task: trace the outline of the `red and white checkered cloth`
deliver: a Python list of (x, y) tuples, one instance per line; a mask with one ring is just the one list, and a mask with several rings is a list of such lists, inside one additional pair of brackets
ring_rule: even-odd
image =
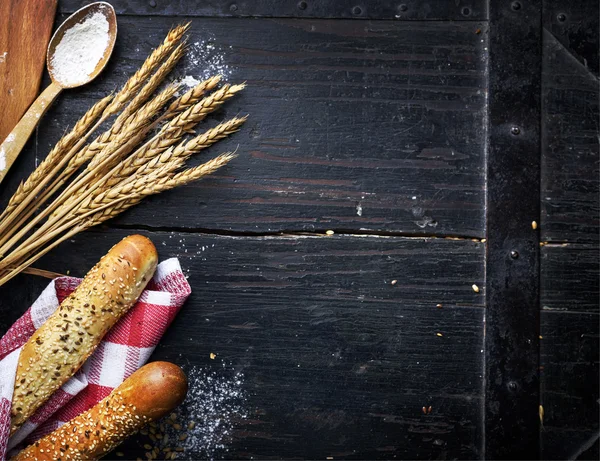
[(4, 461), (7, 451), (24, 441), (30, 443), (52, 431), (76, 416), (92, 407), (146, 362), (169, 325), (192, 291), (175, 257), (159, 264), (152, 280), (141, 295), (138, 301), (118, 323), (113, 327), (76, 375), (66, 383), (9, 439), (10, 425), (10, 410), (18, 359), (21, 348), (67, 296), (72, 293), (82, 280), (71, 277), (61, 277), (52, 281), (30, 308), (8, 331), (0, 341), (0, 460)]

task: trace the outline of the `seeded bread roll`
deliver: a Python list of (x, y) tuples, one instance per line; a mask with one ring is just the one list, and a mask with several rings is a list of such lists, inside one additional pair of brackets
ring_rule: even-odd
[(19, 359), (11, 410), (11, 434), (19, 428), (50, 396), (76, 372), (95, 349), (108, 331), (127, 311), (136, 301), (155, 271), (157, 260), (156, 250), (150, 239), (139, 235), (132, 235), (117, 243), (86, 276), (78, 287), (32, 336), (22, 349)]
[(105, 455), (150, 421), (160, 419), (183, 401), (187, 392), (187, 379), (182, 370), (176, 365), (166, 362), (152, 362), (137, 370), (108, 396), (93, 407), (20, 452), (13, 460), (17, 461), (34, 460), (62, 461), (71, 460), (95, 460)]

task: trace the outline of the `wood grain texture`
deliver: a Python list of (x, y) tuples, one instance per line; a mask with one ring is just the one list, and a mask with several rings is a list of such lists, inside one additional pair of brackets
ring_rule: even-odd
[(599, 402), (600, 370), (599, 364), (600, 336), (599, 325), (600, 317), (596, 314), (542, 311), (541, 320), (541, 361), (542, 369), (540, 374), (541, 384), (541, 403), (544, 408), (544, 420), (541, 434), (542, 452), (542, 459), (598, 459)]
[[(407, 0), (399, 2), (340, 0), (321, 0), (315, 1), (279, 0), (275, 2), (268, 0), (164, 0), (149, 1), (129, 0), (117, 0), (112, 2), (119, 15), (193, 16), (200, 17), (291, 17), (336, 19), (349, 18), (357, 19), (448, 20), (483, 20), (487, 18), (487, 2), (483, 0), (429, 0), (425, 2), (418, 0)], [(71, 13), (86, 4), (86, 0), (61, 0), (60, 11), (64, 13)]]
[(545, 413), (541, 435), (542, 459), (598, 459), (599, 403), (599, 299), (599, 224), (600, 210), (598, 200), (600, 189), (599, 172), (600, 158), (598, 142), (599, 125), (598, 44), (599, 3), (582, 0), (564, 2), (557, 0), (544, 0), (542, 141), (541, 240), (557, 242), (541, 248), (540, 274), (541, 326), (540, 330), (541, 400)]
[(0, 106), (2, 113), (0, 120), (0, 143), (4, 140), (36, 97), (38, 92), (45, 65), (46, 51), (52, 30), (53, 22), (57, 4), (57, 0), (1, 0), (0, 5)]
[(600, 109), (599, 102), (600, 90), (598, 76), (589, 68), (580, 62), (575, 54), (547, 30), (544, 35), (543, 75), (542, 156), (542, 187), (541, 191), (542, 207), (541, 231), (543, 241), (598, 242), (600, 231), (600, 205), (598, 199), (600, 192), (600, 173), (599, 126)]
[[(202, 127), (214, 125), (215, 120), (247, 113), (251, 116), (241, 132), (212, 148), (204, 157), (239, 147), (239, 157), (230, 166), (205, 181), (153, 197), (122, 217), (119, 224), (195, 229), (216, 229), (247, 232), (273, 232), (288, 230), (360, 229), (410, 234), (484, 236), (485, 54), (485, 26), (476, 22), (406, 23), (382, 21), (197, 19), (191, 29), (190, 44), (207, 40), (215, 46), (212, 57), (219, 56), (229, 69), (229, 81), (246, 81), (249, 87)], [(169, 17), (120, 17), (117, 47), (106, 71), (86, 88), (68, 92), (50, 111), (47, 124), (39, 130), (40, 157), (94, 100), (122, 84), (176, 21)], [(178, 75), (201, 75), (207, 68), (206, 60), (186, 60), (178, 70)]]
[[(153, 232), (147, 234), (157, 246), (161, 259), (178, 256), (194, 292), (159, 345), (153, 357), (188, 366), (196, 365), (221, 375), (242, 371), (248, 418), (240, 422), (221, 455), (234, 459), (302, 458), (323, 459), (328, 456), (356, 459), (393, 458), (416, 459), (437, 457), (467, 459), (481, 457), (483, 307), (484, 291), (474, 294), (471, 284), (483, 285), (484, 245), (470, 241), (343, 236), (324, 237), (231, 237), (175, 233)], [(114, 230), (87, 232), (48, 255), (39, 266), (81, 275), (125, 232)], [(21, 275), (0, 290), (1, 327), (5, 329), (24, 308), (24, 289), (33, 279)], [(129, 459), (140, 455), (138, 442), (134, 441), (122, 449)], [(421, 407), (432, 405), (432, 414), (424, 416)], [(210, 352), (218, 355), (211, 361)]]
[(566, 244), (562, 246), (550, 245), (544, 246), (541, 251), (540, 299), (542, 308), (548, 310), (563, 310), (583, 312), (593, 312), (598, 313), (600, 308), (600, 249), (596, 245)]
[(600, 23), (600, 3), (596, 1), (580, 0), (570, 0), (566, 2), (559, 0), (543, 0), (543, 26), (578, 62), (598, 77), (600, 70), (600, 56), (598, 49), (600, 38), (598, 31)]

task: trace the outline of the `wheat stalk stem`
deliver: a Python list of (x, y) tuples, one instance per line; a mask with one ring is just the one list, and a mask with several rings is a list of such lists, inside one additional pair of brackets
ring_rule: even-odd
[(127, 153), (145, 136), (152, 122), (152, 117), (173, 95), (177, 91), (177, 86), (170, 86), (162, 92), (150, 102), (150, 106), (147, 111), (141, 111), (136, 114), (135, 121), (130, 124), (128, 130), (123, 132), (108, 145), (105, 151), (101, 152), (103, 160), (92, 170), (82, 172), (77, 179), (47, 207), (24, 227), (10, 240), (0, 248), (0, 254), (3, 254), (14, 245), (28, 232), (43, 219), (59, 207), (56, 213), (23, 243), (26, 244), (54, 226), (64, 216), (85, 196), (86, 192), (78, 194), (80, 190), (88, 186), (88, 190), (95, 190), (91, 186), (95, 184), (94, 178), (99, 174), (102, 169), (113, 163)]
[(27, 267), (22, 270), (22, 273), (24, 273), (41, 277), (52, 279), (65, 276), (66, 274), (59, 273), (42, 269), (40, 269), (32, 267)]
[(32, 202), (36, 196), (53, 176), (57, 173), (72, 156), (77, 148), (81, 146), (90, 135), (103, 121), (98, 119), (105, 108), (110, 102), (113, 96), (109, 95), (93, 105), (75, 125), (69, 134), (65, 135), (56, 145), (25, 182), (21, 184), (11, 199), (0, 220), (0, 243), (4, 242), (14, 231), (14, 227), (9, 227), (14, 221)]
[(23, 262), (18, 266), (10, 269), (7, 274), (0, 278), (0, 287), (22, 271), (27, 267), (34, 263), (51, 250), (59, 244), (75, 235), (86, 228), (75, 227), (61, 237), (57, 240), (40, 251), (31, 257), (27, 260)]
[(246, 121), (247, 117), (234, 118), (215, 127), (190, 140), (175, 147), (170, 147), (165, 151), (165, 145), (174, 144), (174, 140), (170, 139), (158, 148), (134, 155), (121, 164), (120, 168), (112, 171), (107, 179), (106, 186), (111, 187), (120, 182), (123, 178), (133, 174), (141, 174), (148, 172), (161, 165), (170, 162), (175, 158), (188, 159), (191, 155), (204, 149), (224, 138), (238, 131), (242, 124)]

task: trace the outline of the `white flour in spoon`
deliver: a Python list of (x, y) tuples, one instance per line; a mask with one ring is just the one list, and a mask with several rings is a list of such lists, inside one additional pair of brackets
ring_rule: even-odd
[(80, 84), (87, 81), (106, 51), (109, 41), (109, 22), (101, 12), (97, 12), (85, 18), (83, 22), (76, 24), (67, 30), (55, 50), (51, 63), (53, 70), (53, 77), (61, 84), (68, 86)]

